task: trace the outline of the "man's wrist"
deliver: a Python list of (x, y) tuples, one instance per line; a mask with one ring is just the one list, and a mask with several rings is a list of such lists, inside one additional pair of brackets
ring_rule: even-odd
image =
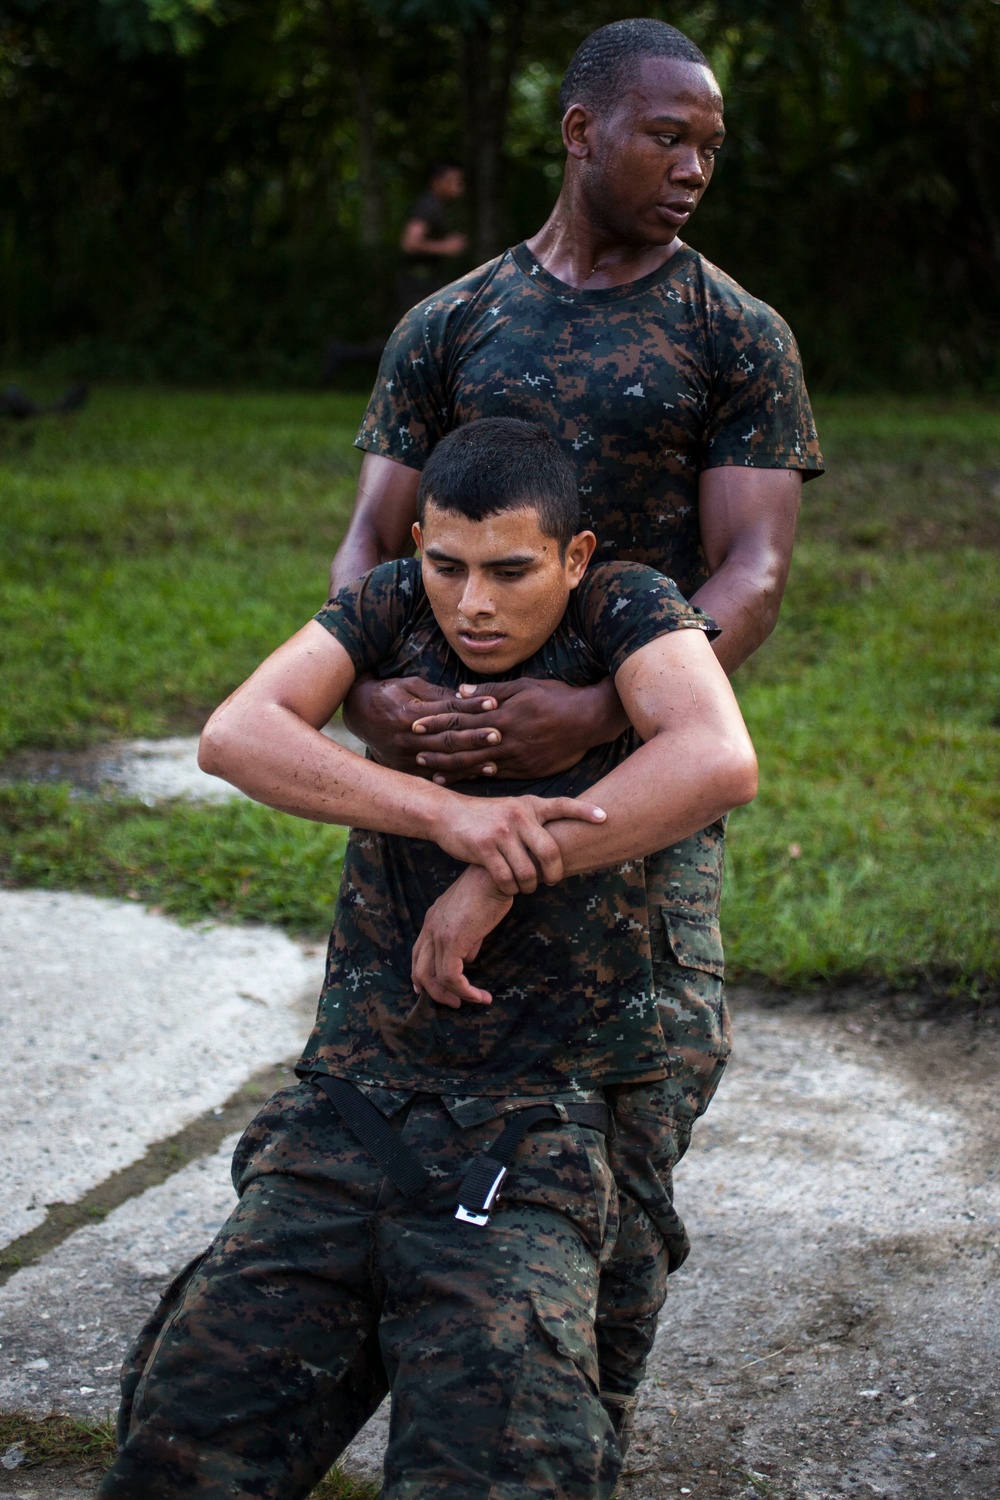
[(471, 888), (477, 897), (487, 901), (494, 901), (498, 904), (508, 904), (512, 899), (501, 891), (486, 868), (475, 864), (469, 864), (459, 878), (466, 886)]
[(454, 828), (461, 801), (460, 795), (428, 780), (413, 775), (415, 801), (413, 810), (421, 828), (412, 836), (426, 839), (444, 849), (449, 834)]
[(629, 727), (629, 721), (616, 690), (611, 676), (585, 689), (592, 696), (593, 712), (585, 717), (584, 722), (590, 725), (591, 731), (587, 745), (588, 749), (613, 741)]

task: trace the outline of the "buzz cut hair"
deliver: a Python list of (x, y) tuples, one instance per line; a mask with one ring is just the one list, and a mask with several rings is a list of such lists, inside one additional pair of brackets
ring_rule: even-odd
[(635, 18), (617, 21), (597, 29), (584, 39), (572, 57), (563, 78), (559, 96), (560, 111), (563, 116), (572, 104), (582, 104), (599, 116), (610, 113), (627, 87), (627, 74), (634, 74), (637, 64), (644, 58), (669, 58), (709, 67), (705, 54), (683, 32), (664, 22), (650, 18)]
[(423, 525), (428, 504), (477, 522), (511, 510), (535, 510), (541, 532), (557, 541), (561, 556), (580, 527), (581, 514), (576, 475), (554, 438), (540, 425), (512, 418), (482, 418), (454, 429), (435, 446), (423, 470), (417, 492), (417, 516)]

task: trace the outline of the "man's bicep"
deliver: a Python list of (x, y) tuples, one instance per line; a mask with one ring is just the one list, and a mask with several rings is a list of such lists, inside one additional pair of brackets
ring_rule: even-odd
[(655, 639), (630, 655), (615, 674), (615, 685), (626, 714), (644, 742), (662, 733), (679, 735), (693, 729), (708, 729), (724, 734), (743, 722), (726, 674), (719, 664), (704, 630), (683, 627)]
[(729, 465), (702, 471), (699, 483), (699, 521), (703, 546), (710, 573), (714, 573), (729, 557), (745, 548), (767, 551), (772, 566), (783, 559), (786, 571), (792, 555), (800, 506), (803, 477), (801, 471), (794, 469), (768, 469)]
[(369, 451), (364, 457), (359, 477), (354, 511), (346, 534), (333, 561), (330, 577), (331, 593), (337, 592), (380, 563), (410, 556), (413, 550), (411, 529), (416, 516), (416, 499), (421, 473), (400, 461)]
[(379, 539), (383, 554), (379, 561), (391, 560), (412, 554), (411, 528), (416, 518), (416, 500), (421, 471), (395, 459), (368, 451), (364, 457), (359, 477), (355, 507), (355, 515), (365, 519)]
[(277, 706), (288, 710), (315, 728), (322, 728), (340, 707), (355, 679), (355, 666), (348, 652), (337, 638), (316, 621), (311, 621), (270, 655), (233, 696), (232, 702), (242, 700), (242, 706)]

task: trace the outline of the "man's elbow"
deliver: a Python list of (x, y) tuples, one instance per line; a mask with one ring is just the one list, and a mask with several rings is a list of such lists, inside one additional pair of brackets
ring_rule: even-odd
[(200, 769), (207, 774), (226, 779), (234, 747), (234, 738), (225, 717), (217, 710), (206, 723), (199, 740), (197, 761)]
[(744, 744), (733, 745), (728, 751), (723, 774), (726, 803), (730, 809), (753, 802), (758, 790), (758, 765), (756, 755), (748, 739)]

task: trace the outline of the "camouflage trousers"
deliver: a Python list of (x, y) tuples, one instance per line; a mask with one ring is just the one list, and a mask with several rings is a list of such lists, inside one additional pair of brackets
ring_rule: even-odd
[(462, 1129), (436, 1096), (418, 1095), (392, 1119), (404, 1141), (433, 1172), (429, 1188), (405, 1199), (348, 1131), (321, 1091), (305, 1082), (275, 1095), (246, 1131), (233, 1162), (240, 1201), (206, 1256), (173, 1287), (126, 1363), (119, 1457), (98, 1491), (105, 1500), (232, 1500), (294, 1500), (307, 1496), (340, 1453), (359, 1416), (351, 1369), (366, 1367), (376, 1338), (393, 1395), (383, 1500), (524, 1500), (608, 1500), (620, 1467), (619, 1447), (600, 1397), (594, 1329), (599, 1273), (617, 1234), (617, 1197), (601, 1133), (552, 1120), (523, 1139), (499, 1209), (485, 1229), (455, 1219), (459, 1183), (470, 1158), (498, 1136), (497, 1117)]
[[(385, 1496), (604, 1495), (617, 1467), (618, 1450), (592, 1398), (630, 1398), (642, 1378), (670, 1274), (686, 1259), (689, 1239), (673, 1206), (672, 1172), (719, 1083), (732, 1043), (722, 988), (722, 951), (718, 925), (724, 829), (719, 823), (647, 861), (652, 953), (658, 1005), (669, 1052), (669, 1076), (657, 1082), (606, 1089), (618, 1130), (612, 1140), (591, 1139), (586, 1149), (596, 1183), (610, 1167), (617, 1191), (617, 1236), (609, 1232), (615, 1204), (585, 1214), (544, 1185), (538, 1166), (558, 1159), (565, 1131), (545, 1129), (523, 1141), (488, 1234), (503, 1233), (500, 1267), (472, 1250), (492, 1299), (485, 1343), (451, 1343), (456, 1291), (468, 1284), (471, 1229), (451, 1219), (462, 1163), (435, 1181), (433, 1200), (409, 1207), (383, 1178), (375, 1202), (389, 1217), (372, 1219), (372, 1248), (397, 1232), (402, 1246), (432, 1255), (425, 1266), (396, 1250), (372, 1281), (373, 1295), (387, 1292), (389, 1269), (402, 1269), (428, 1321), (410, 1336), (404, 1313), (389, 1319), (384, 1337), (366, 1302), (347, 1302), (347, 1329), (329, 1335), (323, 1295), (313, 1304), (336, 1274), (323, 1269), (327, 1209), (314, 1219), (321, 1192), (346, 1161), (372, 1193), (373, 1162), (342, 1137), (325, 1098), (302, 1168), (291, 1146), (280, 1147), (268, 1106), (244, 1137), (234, 1162), (234, 1179), (244, 1198), (201, 1267), (176, 1282), (126, 1361), (119, 1434), (125, 1450), (100, 1491), (107, 1500), (243, 1494), (262, 1497), (304, 1495), (374, 1412), (393, 1379), (393, 1435), (387, 1457)], [(496, 1435), (517, 1328), (541, 1360), (522, 1358), (529, 1382), (510, 1399), (511, 1427)], [(276, 1315), (294, 1303), (310, 1353), (293, 1380), (281, 1373), (298, 1356), (282, 1352)], [(239, 1375), (226, 1409), (215, 1412), (216, 1354), (230, 1340)], [(258, 1220), (276, 1207), (274, 1243), (264, 1237), (278, 1289), (251, 1268)], [(483, 1487), (482, 1470), (448, 1445), (456, 1419), (477, 1454), (496, 1454), (495, 1478)], [(573, 1377), (575, 1416), (545, 1394), (560, 1366)], [(423, 1338), (435, 1358), (443, 1357), (440, 1380), (413, 1356), (408, 1336)], [(481, 1127), (448, 1138), (463, 1163), (481, 1146)], [(568, 1284), (574, 1313), (568, 1318), (563, 1277), (580, 1273), (578, 1237), (589, 1268), (585, 1278)], [(528, 1413), (533, 1392), (554, 1424), (568, 1423), (559, 1436)], [(547, 1259), (550, 1242), (574, 1249), (570, 1260)], [(197, 1335), (207, 1316), (229, 1333)], [(273, 1452), (276, 1430), (290, 1433), (287, 1452)], [(427, 1224), (410, 1230), (404, 1215), (427, 1213)], [(486, 1404), (486, 1437), (475, 1426), (481, 1398)], [(198, 1418), (183, 1441), (185, 1408)], [(567, 1444), (589, 1461), (560, 1459)], [(472, 1370), (485, 1377), (481, 1392), (466, 1379)], [(415, 1146), (430, 1161), (439, 1141)], [(211, 1310), (214, 1285), (222, 1287), (219, 1312)], [(574, 1336), (554, 1344), (555, 1323)], [(504, 1283), (507, 1270), (525, 1275), (521, 1283)], [(256, 1289), (249, 1304), (239, 1302), (244, 1286)], [(299, 1239), (308, 1254), (298, 1271)], [(252, 1340), (256, 1363), (243, 1359)], [(552, 1436), (556, 1456), (541, 1450)]]
[(669, 1075), (656, 1083), (620, 1086), (604, 1091), (615, 1116), (616, 1134), (608, 1149), (619, 1196), (620, 1224), (615, 1249), (601, 1276), (596, 1327), (602, 1393), (611, 1396), (633, 1395), (642, 1378), (667, 1290), (667, 1276), (682, 1264), (691, 1248), (683, 1225), (673, 1206), (673, 1169), (688, 1148), (695, 1122), (711, 1103), (732, 1049), (731, 1025), (723, 993), (723, 952), (719, 928), (725, 829), (724, 819), (679, 844), (646, 859), (646, 882), (654, 981), (661, 1023), (668, 1050)]

